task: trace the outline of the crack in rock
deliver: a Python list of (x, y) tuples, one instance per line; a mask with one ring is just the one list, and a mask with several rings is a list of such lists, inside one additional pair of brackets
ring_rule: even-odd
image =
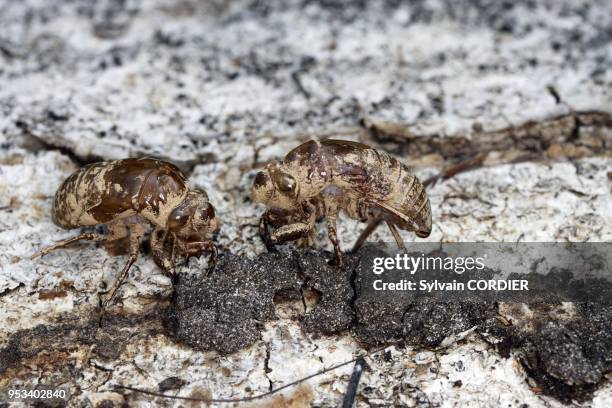
[(512, 152), (512, 156), (521, 161), (531, 160), (542, 157), (557, 158), (562, 156), (572, 158), (602, 155), (609, 155), (612, 147), (612, 114), (605, 112), (585, 111), (575, 112), (549, 119), (528, 122), (523, 125), (488, 131), (478, 131), (464, 135), (456, 135), (441, 137), (437, 134), (427, 135), (420, 135), (412, 132), (409, 125), (375, 120), (364, 120), (363, 125), (370, 133), (372, 138), (384, 148), (403, 157), (417, 157), (429, 154), (436, 154), (453, 163), (483, 153), (500, 152), (507, 156)]

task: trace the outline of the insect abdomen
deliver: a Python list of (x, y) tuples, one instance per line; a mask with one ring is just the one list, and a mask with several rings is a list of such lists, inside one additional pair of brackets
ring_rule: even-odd
[(431, 210), (429, 200), (424, 187), (407, 166), (386, 153), (358, 143), (339, 141), (325, 141), (321, 143), (326, 150), (327, 157), (334, 173), (334, 183), (357, 192), (361, 196), (360, 201), (367, 201), (368, 205), (381, 203), (408, 218), (412, 222), (407, 222), (393, 218), (399, 228), (415, 231), (419, 237), (427, 237), (431, 230)]
[(99, 184), (100, 174), (103, 174), (109, 163), (107, 162), (101, 162), (88, 165), (78, 170), (67, 178), (61, 185), (55, 194), (52, 209), (52, 218), (55, 224), (68, 229), (88, 225), (94, 225), (100, 223), (89, 214), (87, 210), (91, 207), (100, 202), (103, 188)]
[(417, 227), (415, 233), (422, 238), (429, 236), (431, 229), (431, 208), (429, 199), (423, 186), (416, 176), (409, 174), (406, 169), (406, 175), (400, 182), (400, 190), (404, 193), (399, 195), (398, 205), (401, 212), (410, 217), (415, 223)]
[[(372, 153), (376, 158), (378, 173), (374, 170), (373, 173), (378, 175), (378, 180), (370, 180), (371, 183), (378, 184), (385, 187), (386, 193), (384, 197), (380, 195), (379, 199), (391, 207), (411, 220), (411, 223), (397, 223), (400, 228), (414, 231), (420, 237), (425, 237), (429, 236), (431, 229), (431, 209), (429, 199), (424, 187), (418, 179), (410, 170), (407, 166), (385, 153), (372, 149)], [(370, 187), (375, 189), (375, 184)]]

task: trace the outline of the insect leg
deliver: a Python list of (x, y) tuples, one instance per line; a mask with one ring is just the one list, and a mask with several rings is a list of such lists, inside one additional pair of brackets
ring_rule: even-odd
[(407, 250), (401, 237), (395, 225), (388, 221), (386, 221), (386, 223), (390, 230), (399, 248), (406, 254)]
[(353, 253), (357, 252), (361, 247), (365, 241), (371, 234), (380, 224), (384, 220), (380, 217), (376, 217), (371, 220), (363, 231), (357, 239), (352, 249)]
[(155, 227), (151, 234), (151, 254), (157, 263), (165, 272), (171, 276), (175, 274), (173, 251), (169, 251), (166, 246), (168, 235), (167, 231)]
[(107, 240), (109, 237), (103, 234), (91, 233), (83, 233), (79, 235), (68, 239), (66, 239), (58, 242), (37, 252), (30, 257), (31, 260), (39, 256), (43, 256), (55, 250), (69, 245), (80, 240), (99, 241)]
[(312, 230), (311, 232), (300, 238), (296, 240), (295, 244), (300, 248), (308, 248), (313, 245), (312, 244), (313, 241), (311, 235)]
[(209, 263), (209, 267), (207, 273), (208, 274), (213, 270), (216, 263), (218, 254), (217, 247), (214, 241), (210, 240), (206, 240), (208, 241), (194, 242), (187, 243), (185, 249), (188, 255), (198, 255), (202, 252), (206, 250), (210, 251)]
[(218, 255), (217, 248), (216, 244), (212, 241), (208, 241), (209, 245), (210, 256), (209, 259), (209, 267), (206, 275), (210, 274), (216, 265)]
[(259, 234), (266, 247), (267, 251), (275, 251), (274, 244), (270, 237), (269, 226), (269, 222), (268, 217), (270, 213), (266, 212), (260, 217), (259, 228)]
[(295, 240), (304, 236), (307, 235), (312, 228), (311, 226), (305, 223), (298, 222), (282, 226), (278, 228), (272, 233), (271, 238), (271, 242), (275, 244), (278, 243), (282, 243)]
[(137, 255), (131, 254), (128, 259), (128, 261), (123, 268), (119, 276), (116, 280), (112, 290), (108, 298), (103, 305), (103, 309), (107, 307), (108, 305), (113, 299), (116, 293), (127, 277), (129, 270), (137, 258)]
[(129, 230), (126, 224), (119, 222), (107, 224), (107, 228), (109, 229), (109, 234), (106, 236), (105, 245), (106, 250), (113, 256), (120, 255), (124, 255), (128, 253), (129, 249)]
[(136, 224), (128, 226), (129, 231), (130, 249), (129, 253), (130, 253), (128, 260), (117, 278), (108, 298), (104, 303), (102, 308), (105, 309), (107, 306), (113, 299), (116, 293), (127, 277), (131, 267), (137, 258), (141, 242), (144, 236), (146, 229), (144, 225)]
[(338, 211), (337, 204), (333, 203), (326, 206), (327, 225), (328, 231), (328, 236), (334, 247), (335, 257), (337, 266), (340, 267), (343, 265), (342, 253), (338, 242), (337, 235), (336, 222)]
[(311, 201), (303, 204), (303, 210), (305, 212), (301, 215), (305, 218), (304, 222), (309, 224), (309, 231), (299, 238), (296, 242), (296, 246), (303, 248), (307, 248), (312, 246), (315, 239), (315, 225), (320, 216), (321, 220), (324, 216), (325, 209), (321, 200), (314, 199)]

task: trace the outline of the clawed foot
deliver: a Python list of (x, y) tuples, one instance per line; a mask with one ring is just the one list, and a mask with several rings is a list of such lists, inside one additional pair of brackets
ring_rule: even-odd
[(332, 265), (336, 266), (338, 268), (343, 268), (345, 265), (344, 258), (341, 252), (336, 252), (335, 255), (335, 257), (332, 263)]
[(209, 265), (207, 269), (206, 276), (210, 276), (216, 267), (218, 254), (216, 245), (213, 244), (211, 248), (209, 259)]

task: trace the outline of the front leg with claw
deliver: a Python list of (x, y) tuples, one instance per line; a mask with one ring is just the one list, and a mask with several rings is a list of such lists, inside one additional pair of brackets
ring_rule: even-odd
[(328, 236), (333, 245), (334, 248), (336, 265), (339, 267), (343, 267), (343, 259), (342, 254), (338, 240), (337, 235), (336, 221), (338, 214), (338, 206), (337, 202), (333, 200), (329, 200), (326, 204), (326, 212), (327, 222)]
[(157, 265), (161, 267), (169, 276), (174, 278), (175, 274), (175, 262), (174, 257), (175, 241), (176, 243), (175, 237), (166, 230), (155, 228), (151, 234), (151, 253)]
[(260, 217), (259, 228), (259, 234), (267, 250), (271, 252), (275, 250), (274, 243), (271, 238), (270, 233), (269, 227), (271, 222), (271, 214), (268, 210)]
[(193, 256), (198, 256), (207, 250), (210, 252), (209, 261), (209, 266), (207, 271), (207, 275), (211, 273), (214, 268), (215, 267), (218, 255), (217, 247), (214, 241), (210, 240), (204, 240), (206, 241), (189, 242), (183, 245), (183, 251), (188, 257)]
[[(314, 205), (307, 201), (303, 206), (296, 211), (281, 213), (270, 210), (265, 213), (260, 221), (260, 234), (269, 250), (268, 242), (272, 248), (277, 244), (298, 240), (298, 244), (309, 243), (309, 238), (315, 226), (317, 213)], [(281, 225), (270, 234), (268, 227), (270, 225)]]
[(271, 236), (271, 240), (274, 244), (287, 242), (296, 240), (303, 237), (307, 236), (311, 229), (310, 225), (303, 223), (291, 223), (293, 224), (284, 225), (278, 228), (273, 232)]

